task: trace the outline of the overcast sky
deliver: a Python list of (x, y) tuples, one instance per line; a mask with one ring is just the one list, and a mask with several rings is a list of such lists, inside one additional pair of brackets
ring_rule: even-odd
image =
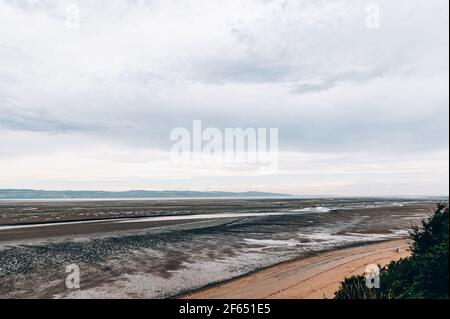
[[(447, 195), (449, 188), (449, 92), (449, 2), (445, 0), (328, 0), (173, 0), (0, 0), (0, 188), (15, 188), (113, 190), (141, 189), (156, 190), (170, 189), (185, 190), (271, 191), (310, 195)], [(177, 127), (190, 128), (197, 118), (207, 127), (279, 128), (280, 169), (274, 174), (262, 175), (251, 165), (174, 164), (169, 158), (171, 130)], [(379, 7), (379, 27), (372, 21)], [(75, 17), (79, 7), (79, 28)]]

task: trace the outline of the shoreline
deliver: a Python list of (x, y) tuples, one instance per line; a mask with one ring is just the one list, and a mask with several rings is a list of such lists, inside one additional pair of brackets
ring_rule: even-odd
[(379, 264), (384, 266), (393, 261), (408, 257), (410, 253), (410, 247), (408, 239), (398, 239), (334, 249), (303, 257), (257, 270), (248, 274), (178, 295), (173, 298), (182, 299), (316, 299), (333, 298), (335, 292), (339, 287), (340, 283), (347, 277), (364, 274), (365, 267), (370, 264)]

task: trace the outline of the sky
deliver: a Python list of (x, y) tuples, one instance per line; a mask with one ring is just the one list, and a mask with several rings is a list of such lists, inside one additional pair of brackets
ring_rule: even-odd
[[(291, 0), (0, 0), (0, 188), (27, 188), (57, 190), (130, 190), (264, 191), (306, 195), (363, 196), (448, 195), (449, 189), (449, 2), (442, 0)], [(269, 173), (260, 170), (257, 163), (174, 162), (170, 155), (174, 142), (169, 139), (173, 129), (182, 127), (191, 130), (194, 120), (201, 120), (204, 127), (213, 127), (222, 132), (227, 128), (278, 128), (278, 169)]]

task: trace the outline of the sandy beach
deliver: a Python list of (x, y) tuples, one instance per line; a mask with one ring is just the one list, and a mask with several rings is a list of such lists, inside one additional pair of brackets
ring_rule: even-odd
[(385, 242), (349, 248), (340, 249), (322, 253), (317, 255), (279, 264), (230, 281), (185, 295), (180, 298), (193, 299), (224, 299), (228, 298), (245, 299), (312, 299), (333, 298), (335, 292), (338, 288), (341, 281), (348, 276), (363, 274), (367, 265), (372, 264), (386, 265), (393, 261), (410, 256), (408, 240), (395, 240)]

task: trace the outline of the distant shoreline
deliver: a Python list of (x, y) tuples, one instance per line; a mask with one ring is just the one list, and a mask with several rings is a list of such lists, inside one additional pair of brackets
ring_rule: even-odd
[(329, 196), (331, 197), (323, 196), (312, 197), (304, 196), (287, 195), (285, 196), (277, 196), (269, 197), (271, 196), (235, 197), (155, 197), (127, 197), (121, 198), (117, 197), (87, 198), (26, 198), (0, 198), (0, 203), (31, 203), (72, 202), (108, 202), (131, 201), (186, 201), (205, 200), (203, 201), (212, 200), (313, 200), (346, 199), (357, 199), (361, 200), (368, 199), (372, 200), (376, 199), (383, 200), (411, 201), (420, 200), (443, 201), (447, 201), (448, 197), (443, 196), (413, 197), (356, 197), (358, 196), (350, 197), (337, 197)]
[(253, 191), (239, 192), (205, 191), (173, 191), (169, 190), (163, 191), (132, 190), (126, 191), (74, 191), (70, 190), (62, 191), (45, 190), (23, 189), (0, 189), (0, 200), (111, 200), (132, 200), (145, 199), (149, 200), (154, 199), (189, 199), (194, 198), (198, 199), (227, 198), (286, 198), (293, 195), (278, 193)]
[(196, 199), (200, 200), (241, 199), (331, 199), (346, 199), (350, 198), (365, 199), (403, 199), (407, 200), (420, 199), (440, 199), (447, 200), (449, 195), (441, 195), (437, 196), (427, 195), (396, 195), (384, 196), (380, 195), (376, 196), (347, 196), (325, 195), (298, 195), (269, 192), (252, 191), (238, 192), (216, 191), (176, 191), (168, 190), (162, 191), (140, 190), (118, 191), (94, 191), (86, 190), (82, 191), (64, 190), (47, 190), (25, 189), (4, 189), (0, 188), (0, 202), (11, 201), (24, 201), (28, 202), (33, 201), (41, 202), (44, 201), (100, 201), (153, 200), (192, 200)]
[(0, 202), (88, 202), (93, 201), (91, 202), (114, 201), (152, 201), (175, 200), (214, 200), (233, 199), (237, 200), (242, 199), (242, 200), (275, 199), (310, 199), (305, 197), (297, 197), (288, 195), (284, 197), (280, 196), (272, 197), (158, 197), (137, 197), (135, 198), (131, 197), (117, 198), (113, 197), (109, 198), (28, 198), (18, 199), (0, 198)]

